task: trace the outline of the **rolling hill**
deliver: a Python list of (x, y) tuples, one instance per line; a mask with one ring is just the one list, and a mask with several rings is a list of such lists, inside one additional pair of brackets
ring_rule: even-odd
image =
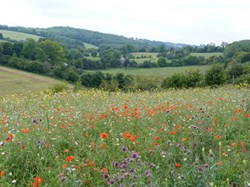
[(82, 48), (85, 43), (91, 44), (98, 47), (108, 47), (119, 48), (123, 47), (127, 45), (133, 45), (137, 50), (142, 49), (148, 49), (152, 47), (158, 47), (164, 45), (167, 47), (181, 47), (186, 44), (177, 44), (169, 42), (154, 41), (143, 39), (139, 39), (129, 38), (122, 36), (111, 34), (109, 34), (83, 29), (68, 27), (61, 27), (39, 28), (13, 27), (11, 27), (4, 25), (0, 25), (0, 29), (3, 30), (13, 31), (18, 32), (35, 35), (41, 37), (49, 38), (57, 41), (69, 48)]

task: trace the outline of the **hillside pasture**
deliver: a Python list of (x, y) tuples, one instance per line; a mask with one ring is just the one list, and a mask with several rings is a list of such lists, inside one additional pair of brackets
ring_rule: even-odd
[(51, 87), (56, 84), (62, 84), (63, 82), (58, 80), (38, 75), (21, 71), (4, 67), (0, 66), (0, 96), (12, 94), (16, 94), (23, 93), (30, 91), (38, 91), (45, 90)]
[(158, 77), (163, 78), (170, 77), (175, 74), (180, 73), (184, 73), (187, 71), (198, 70), (196, 69), (200, 70), (201, 73), (205, 73), (211, 66), (207, 65), (205, 66), (193, 66), (175, 67), (171, 67), (153, 68), (122, 68), (118, 69), (102, 70), (103, 73), (112, 73), (110, 74), (122, 73), (126, 75), (131, 74), (131, 75), (135, 75), (151, 77)]
[(2, 33), (4, 38), (9, 38), (9, 39), (18, 41), (25, 40), (29, 38), (33, 39), (37, 41), (40, 37), (41, 38), (40, 36), (29, 34), (19, 32), (4, 30), (0, 30), (0, 33)]
[(83, 42), (84, 45), (86, 49), (97, 49), (98, 47), (94, 45), (89, 43)]

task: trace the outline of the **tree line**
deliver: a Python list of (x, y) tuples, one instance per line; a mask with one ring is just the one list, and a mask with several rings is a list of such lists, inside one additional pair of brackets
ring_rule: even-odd
[[(0, 64), (3, 65), (27, 71), (46, 75), (65, 80), (74, 83), (80, 81), (83, 86), (92, 88), (107, 87), (110, 85), (117, 85), (118, 89), (125, 89), (134, 87), (142, 90), (155, 88), (160, 84), (158, 80), (151, 81), (146, 78), (121, 75), (102, 75), (99, 71), (97, 74), (86, 73), (85, 70), (97, 70), (113, 68), (130, 67), (148, 68), (155, 67), (177, 66), (190, 65), (219, 64), (223, 65), (224, 82), (249, 82), (250, 66), (250, 40), (245, 40), (226, 45), (224, 51), (223, 56), (213, 56), (205, 59), (204, 57), (190, 56), (190, 52), (197, 49), (184, 47), (181, 49), (166, 49), (160, 45), (158, 56), (158, 62), (145, 61), (140, 65), (136, 61), (129, 59), (129, 55), (133, 48), (131, 45), (126, 45), (119, 49), (115, 48), (87, 49), (83, 48), (79, 49), (69, 49), (57, 42), (46, 38), (41, 38), (37, 41), (30, 39), (20, 42), (0, 42)], [(198, 80), (199, 85), (195, 79), (185, 82), (198, 73), (190, 75), (178, 74), (163, 81), (165, 85), (161, 87), (176, 87), (174, 88), (190, 87), (202, 85), (210, 85), (209, 81), (203, 78)], [(166, 61), (171, 58), (171, 63)], [(95, 60), (98, 54), (99, 60)], [(118, 78), (123, 76), (124, 80)], [(195, 76), (196, 78), (203, 76)], [(219, 79), (214, 77), (212, 79)]]

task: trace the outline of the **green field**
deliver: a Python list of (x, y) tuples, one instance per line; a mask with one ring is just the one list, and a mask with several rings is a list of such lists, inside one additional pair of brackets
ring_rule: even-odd
[(110, 186), (161, 187), (219, 187), (223, 186), (228, 187), (234, 186), (245, 187), (250, 183), (249, 135), (250, 131), (250, 90), (246, 87), (238, 88), (230, 86), (213, 89), (170, 90), (159, 92), (113, 92), (109, 93), (98, 90), (85, 90), (77, 92), (62, 92), (57, 94), (35, 93), (0, 97), (1, 134), (0, 139), (0, 184), (4, 187), (18, 186), (35, 187), (45, 186), (50, 187), (82, 187), (87, 186), (106, 187)]
[(11, 31), (5, 30), (0, 30), (0, 33), (2, 33), (4, 38), (8, 38), (12, 40), (20, 41), (21, 40), (25, 40), (29, 38), (33, 39), (37, 41), (40, 37), (41, 38), (40, 36), (36, 36), (36, 35), (29, 34), (18, 32)]
[(158, 53), (141, 52), (140, 52), (135, 52), (128, 54), (134, 57), (132, 59), (130, 56), (130, 60), (135, 60), (138, 64), (142, 64), (145, 61), (157, 62), (158, 58), (157, 57)]
[(84, 45), (86, 49), (97, 49), (98, 47), (89, 43), (84, 42)]
[(130, 68), (126, 69), (125, 68), (121, 69), (114, 69), (106, 70), (102, 70), (103, 73), (109, 73), (113, 74), (118, 73), (122, 73), (126, 75), (130, 74), (135, 75), (145, 76), (152, 77), (159, 77), (161, 78), (170, 77), (175, 74), (184, 72), (186, 71), (197, 70), (197, 69), (201, 71), (201, 73), (205, 73), (211, 66), (207, 65), (205, 66), (194, 66), (176, 67), (172, 67), (154, 68), (132, 68), (134, 69)]
[(207, 58), (211, 57), (212, 56), (223, 56), (223, 53), (192, 53), (189, 55), (194, 56), (201, 56)]
[(88, 57), (84, 57), (84, 58), (95, 61), (99, 61), (100, 59), (100, 57), (96, 56), (98, 57), (86, 56)]
[(53, 86), (53, 85), (63, 83), (63, 82), (58, 80), (34, 74), (21, 71), (3, 67), (0, 66), (0, 96), (11, 94), (20, 93), (24, 93), (30, 91), (36, 91), (45, 90)]

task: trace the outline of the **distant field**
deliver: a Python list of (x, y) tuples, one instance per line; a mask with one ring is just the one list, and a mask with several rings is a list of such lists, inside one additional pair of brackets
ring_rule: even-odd
[(4, 30), (0, 30), (0, 33), (2, 33), (4, 38), (8, 38), (12, 40), (18, 40), (16, 41), (25, 40), (28, 38), (29, 38), (33, 39), (37, 41), (40, 37), (41, 38), (40, 36), (29, 34), (18, 32)]
[(158, 53), (141, 52), (140, 52), (133, 52), (135, 53), (130, 53), (130, 55), (131, 55), (135, 58), (130, 58), (130, 60), (134, 60), (139, 64), (143, 63), (145, 61), (157, 62), (158, 58), (157, 57)]
[(208, 58), (212, 56), (223, 56), (223, 53), (192, 53), (189, 55), (194, 56), (202, 56), (206, 58)]
[(101, 72), (105, 73), (109, 73), (113, 74), (121, 72), (122, 73), (127, 75), (128, 74), (144, 76), (155, 77), (160, 77), (162, 78), (169, 77), (177, 73), (179, 73), (192, 70), (197, 70), (197, 69), (201, 71), (201, 73), (204, 73), (211, 67), (208, 65), (204, 66), (192, 66), (178, 67), (174, 67), (156, 68), (150, 68), (146, 69), (146, 68), (124, 69), (116, 69), (104, 70)]
[(21, 93), (29, 91), (35, 91), (44, 90), (49, 88), (56, 84), (63, 83), (63, 82), (58, 80), (46, 77), (33, 74), (8, 68), (2, 67), (0, 65), (0, 96), (5, 95), (17, 93)]
[(100, 57), (96, 57), (88, 56), (90, 57), (85, 57), (83, 58), (89, 59), (95, 61), (99, 61), (100, 59)]
[(98, 47), (89, 43), (85, 43), (84, 41), (84, 45), (86, 49), (97, 49)]

